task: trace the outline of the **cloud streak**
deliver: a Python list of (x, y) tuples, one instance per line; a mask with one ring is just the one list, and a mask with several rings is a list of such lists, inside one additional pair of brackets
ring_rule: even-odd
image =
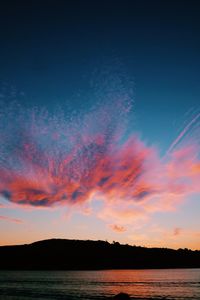
[(13, 223), (20, 224), (24, 222), (21, 220), (22, 219), (7, 217), (9, 216), (4, 216), (0, 215), (0, 221), (7, 221)]

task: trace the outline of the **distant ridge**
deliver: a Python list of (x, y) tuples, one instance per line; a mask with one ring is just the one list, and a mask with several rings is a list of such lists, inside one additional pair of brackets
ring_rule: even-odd
[(76, 240), (57, 239), (52, 239), (48, 240), (38, 241), (30, 244), (11, 246), (0, 246), (0, 269), (27, 270), (87, 270), (110, 269), (137, 269), (160, 268), (200, 268), (200, 251), (198, 250), (194, 251), (186, 249), (175, 250), (166, 248), (148, 248), (136, 246), (122, 245), (117, 242), (110, 243), (106, 241)]

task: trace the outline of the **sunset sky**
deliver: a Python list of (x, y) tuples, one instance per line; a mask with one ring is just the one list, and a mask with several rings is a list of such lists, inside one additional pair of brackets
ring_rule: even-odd
[(0, 138), (0, 245), (29, 243), (40, 239), (59, 238), (104, 240), (143, 246), (200, 249), (200, 87), (199, 83), (200, 73), (200, 3), (192, 0), (147, 1), (142, 0), (104, 1), (77, 0), (73, 1), (11, 1), (7, 0), (0, 3)]

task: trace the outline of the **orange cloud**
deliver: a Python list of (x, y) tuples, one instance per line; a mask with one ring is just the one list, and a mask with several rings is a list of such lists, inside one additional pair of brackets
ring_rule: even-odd
[(178, 227), (176, 227), (175, 229), (174, 227), (173, 235), (176, 236), (180, 235), (182, 231), (182, 229)]

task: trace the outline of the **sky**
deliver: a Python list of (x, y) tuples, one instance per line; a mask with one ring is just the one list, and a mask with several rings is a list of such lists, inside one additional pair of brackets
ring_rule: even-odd
[(78, 0), (72, 1), (13, 1), (6, 0), (0, 3), (0, 138), (0, 245), (23, 244), (43, 239), (56, 238), (104, 240), (143, 246), (200, 249), (200, 186), (200, 88), (199, 84), (200, 72), (200, 5), (198, 1), (188, 0), (149, 1), (145, 0), (101, 1)]

